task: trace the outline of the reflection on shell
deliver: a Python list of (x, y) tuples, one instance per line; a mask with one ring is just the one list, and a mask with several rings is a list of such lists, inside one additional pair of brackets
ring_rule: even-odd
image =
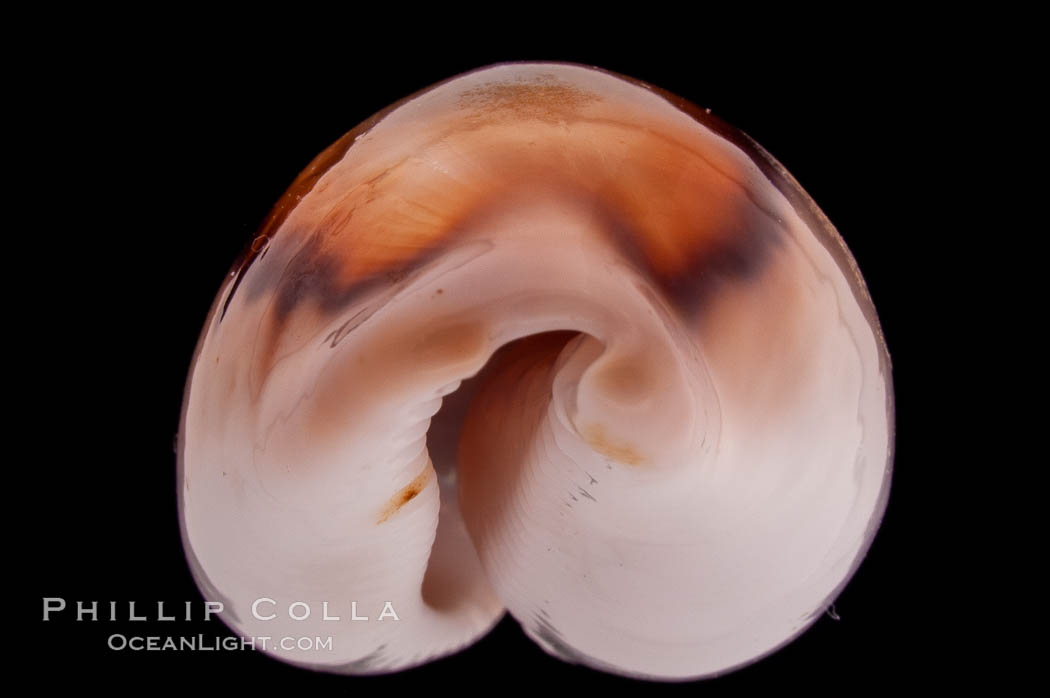
[(559, 64), (511, 64), (482, 69), (435, 86), (370, 119), (319, 156), (291, 187), (218, 294), (190, 372), (180, 436), (180, 497), (184, 544), (196, 578), (207, 598), (225, 601), (225, 620), (242, 636), (332, 636), (331, 649), (272, 652), (281, 659), (339, 673), (384, 673), (420, 664), (474, 643), (508, 610), (545, 650), (564, 659), (619, 674), (664, 679), (705, 677), (753, 661), (797, 635), (832, 601), (867, 550), (886, 504), (892, 447), (892, 401), (888, 357), (861, 277), (837, 233), (790, 176), (754, 142), (669, 94), (599, 70)]

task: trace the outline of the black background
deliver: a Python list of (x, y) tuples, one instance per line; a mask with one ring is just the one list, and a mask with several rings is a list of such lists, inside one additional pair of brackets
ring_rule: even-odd
[[(932, 434), (927, 341), (937, 322), (924, 310), (937, 294), (926, 270), (933, 245), (921, 225), (930, 139), (942, 60), (922, 55), (906, 31), (831, 41), (823, 30), (794, 31), (790, 38), (756, 40), (739, 31), (715, 43), (712, 31), (684, 38), (645, 34), (645, 41), (618, 36), (584, 42), (579, 35), (415, 42), (380, 35), (362, 42), (359, 26), (354, 41), (323, 40), (323, 53), (260, 36), (224, 51), (216, 41), (103, 37), (63, 48), (54, 66), (23, 74), (36, 122), (24, 139), (33, 160), (26, 177), (33, 193), (20, 203), (34, 221), (28, 235), (42, 250), (20, 259), (31, 310), (32, 358), (46, 365), (44, 387), (26, 398), (26, 431), (14, 434), (42, 455), (18, 471), (29, 516), (15, 537), (26, 542), (30, 589), (18, 602), (31, 654), (50, 656), (42, 681), (102, 681), (115, 688), (147, 689), (161, 682), (205, 686), (235, 678), (240, 689), (289, 687), (345, 693), (439, 685), (495, 687), (496, 681), (605, 690), (622, 685), (647, 691), (742, 691), (945, 680), (944, 647), (957, 637), (943, 620), (953, 603), (942, 578), (944, 524), (930, 511), (941, 466)], [(106, 647), (109, 634), (228, 634), (221, 622), (75, 622), (68, 611), (48, 623), (40, 621), (43, 596), (88, 601), (134, 601), (149, 611), (160, 599), (175, 607), (200, 598), (183, 557), (176, 513), (174, 444), (185, 377), (206, 314), (223, 276), (278, 197), (315, 155), (357, 123), (403, 96), (457, 73), (498, 61), (523, 59), (581, 62), (626, 74), (681, 95), (751, 135), (786, 166), (840, 230), (868, 282), (893, 359), (898, 421), (895, 473), (886, 519), (868, 557), (835, 605), (840, 621), (825, 616), (795, 642), (750, 667), (697, 685), (633, 683), (546, 657), (508, 618), (476, 645), (458, 655), (391, 677), (339, 677), (304, 671), (253, 652), (116, 652)]]

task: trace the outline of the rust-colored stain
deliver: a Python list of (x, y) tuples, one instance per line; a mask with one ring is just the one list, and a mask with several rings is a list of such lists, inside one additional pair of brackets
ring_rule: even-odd
[(469, 120), (496, 120), (500, 118), (519, 120), (533, 120), (550, 123), (577, 119), (579, 110), (586, 104), (601, 102), (601, 97), (579, 86), (559, 80), (554, 75), (537, 75), (529, 78), (512, 81), (489, 82), (461, 93), (458, 106), (466, 113)]
[(484, 352), (486, 338), (485, 329), (481, 325), (460, 323), (446, 327), (440, 327), (430, 331), (425, 331), (414, 347), (414, 356), (417, 367), (435, 365), (441, 366), (470, 361)]
[(619, 462), (629, 465), (641, 465), (645, 459), (635, 449), (632, 445), (625, 443), (615, 443), (607, 436), (604, 426), (596, 424), (586, 428), (583, 435), (588, 444), (599, 453)]
[(645, 366), (636, 361), (621, 359), (603, 369), (597, 378), (605, 391), (618, 400), (626, 402), (636, 402), (645, 398), (652, 390), (653, 378)]
[(383, 509), (376, 525), (382, 524), (395, 514), (406, 504), (417, 496), (425, 487), (429, 479), (430, 465), (428, 461), (427, 466), (422, 473), (415, 478), (407, 485), (392, 496)]
[[(361, 125), (316, 159), (286, 193), (247, 249), (223, 309), (240, 293), (247, 302), (262, 297), (269, 306), (253, 354), (250, 377), (256, 391), (279, 359), (301, 349), (315, 326), (343, 312), (370, 290), (395, 290), (518, 194), (572, 204), (590, 212), (612, 246), (651, 280), (683, 315), (696, 314), (725, 278), (753, 278), (782, 233), (771, 198), (758, 195), (746, 155), (713, 139), (703, 124), (681, 120), (680, 104), (654, 102), (650, 89), (607, 91), (556, 66), (545, 73), (509, 71), (497, 80), (475, 82), (446, 99), (408, 101), (398, 128), (370, 130), (380, 117)], [(609, 387), (626, 401), (645, 393), (644, 377), (615, 369), (607, 377)], [(471, 338), (450, 339), (452, 332), (434, 338), (432, 356), (470, 359)], [(361, 144), (371, 156), (359, 155), (353, 140), (367, 133)], [(407, 153), (401, 143), (417, 144)]]

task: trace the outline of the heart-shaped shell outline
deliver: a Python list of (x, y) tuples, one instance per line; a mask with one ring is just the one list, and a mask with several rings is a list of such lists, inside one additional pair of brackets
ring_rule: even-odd
[[(342, 647), (325, 656), (279, 658), (332, 671), (381, 674), (430, 660), (477, 640), (507, 608), (550, 653), (617, 673), (670, 680), (713, 675), (760, 658), (797, 635), (831, 602), (864, 557), (885, 508), (892, 457), (892, 394), (888, 354), (860, 273), (835, 229), (786, 171), (751, 140), (677, 97), (607, 72), (564, 64), (507, 64), (475, 71), (424, 90), (368, 120), (319, 156), (290, 188), (221, 289), (206, 324), (188, 380), (179, 447), (179, 493), (184, 543), (195, 577), (208, 599), (224, 600), (226, 622), (243, 634), (274, 631), (251, 610), (260, 597), (292, 603), (372, 606), (411, 596), (395, 624), (338, 627)], [(462, 426), (459, 473), (431, 467), (427, 430), (444, 397), (481, 372), (487, 375)], [(744, 434), (796, 429), (776, 458), (807, 464), (820, 420), (842, 419), (820, 434), (840, 449), (803, 493)], [(733, 544), (696, 543), (762, 500), (757, 491), (801, 498), (789, 513), (764, 524), (759, 553), (744, 554), (739, 531)], [(523, 516), (548, 507), (573, 523), (519, 530), (495, 501)], [(655, 617), (648, 637), (625, 639), (640, 623), (609, 626), (609, 603)], [(791, 551), (810, 567), (781, 560), (786, 520), (820, 541)], [(814, 502), (837, 511), (837, 539), (821, 538), (819, 521), (798, 519)], [(392, 562), (371, 539), (412, 535), (414, 554)], [(745, 572), (733, 580), (704, 578), (703, 554)], [(426, 578), (459, 566), (442, 580), (459, 588), (443, 609)], [(495, 442), (490, 422), (509, 413), (532, 415)], [(551, 474), (559, 474), (526, 494), (507, 471)], [(691, 519), (682, 492), (695, 494), (722, 519)], [(707, 608), (703, 599), (749, 583), (752, 594)], [(867, 441), (850, 436), (842, 405), (854, 405)], [(385, 577), (382, 584), (349, 583), (362, 560), (379, 561), (362, 578)], [(632, 589), (671, 599), (662, 609), (630, 599)], [(852, 450), (854, 487), (843, 484), (842, 454)], [(675, 542), (681, 552), (660, 558), (654, 538)], [(740, 621), (767, 603), (777, 620)], [(438, 510), (451, 542), (437, 556)], [(363, 485), (358, 476), (381, 465), (387, 474)], [(585, 579), (598, 561), (605, 577), (598, 587)], [(764, 585), (756, 580), (788, 571), (796, 577)], [(508, 407), (493, 395), (532, 396)], [(672, 568), (694, 586), (665, 582)], [(790, 359), (768, 350), (787, 339)], [(305, 626), (289, 616), (282, 627), (301, 633)], [(610, 495), (595, 496), (599, 469)], [(774, 604), (787, 588), (803, 598)], [(816, 561), (835, 553), (836, 564), (825, 570)], [(459, 501), (449, 493), (456, 478), (462, 481)], [(591, 605), (596, 589), (613, 600)], [(554, 603), (549, 588), (567, 591)]]

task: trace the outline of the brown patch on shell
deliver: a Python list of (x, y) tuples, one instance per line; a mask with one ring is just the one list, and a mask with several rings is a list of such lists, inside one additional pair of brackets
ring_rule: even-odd
[[(594, 213), (612, 246), (651, 280), (684, 316), (694, 316), (723, 278), (753, 278), (782, 232), (770, 202), (756, 197), (745, 155), (714, 144), (702, 118), (676, 101), (654, 109), (651, 90), (608, 92), (544, 73), (464, 86), (453, 101), (410, 102), (403, 106), (414, 117), (394, 130), (372, 129), (380, 120), (378, 116), (347, 135), (316, 159), (281, 200), (256, 239), (268, 242), (250, 247), (226, 303), (232, 299), (243, 276), (248, 275), (240, 292), (251, 298), (270, 294), (268, 317), (260, 334), (252, 374), (256, 386), (280, 358), (302, 344), (301, 328), (288, 317), (306, 309), (320, 317), (332, 317), (370, 290), (393, 287), (438, 255), (476, 223), (482, 213), (523, 193), (568, 198)], [(367, 133), (367, 152), (390, 152), (385, 157), (357, 155), (353, 139)], [(398, 143), (419, 143), (413, 151), (399, 151)], [(679, 120), (682, 109), (696, 120), (694, 124)]]
[(653, 378), (642, 362), (620, 359), (605, 367), (597, 376), (598, 383), (605, 391), (607, 395), (619, 402), (633, 403), (641, 401), (650, 395), (652, 391)]
[(485, 346), (485, 332), (482, 326), (475, 324), (461, 324), (440, 328), (425, 335), (415, 347), (415, 357), (418, 362), (417, 366), (429, 366), (433, 365), (441, 367), (469, 362), (483, 353)]
[(618, 462), (634, 466), (644, 464), (645, 458), (639, 454), (633, 446), (627, 443), (613, 441), (607, 434), (604, 425), (594, 424), (585, 428), (582, 435), (589, 445), (597, 452)]
[(407, 485), (394, 494), (387, 503), (383, 509), (377, 522), (377, 526), (385, 522), (399, 511), (406, 504), (416, 497), (425, 488), (430, 478), (431, 466), (429, 459), (426, 468), (415, 478)]

